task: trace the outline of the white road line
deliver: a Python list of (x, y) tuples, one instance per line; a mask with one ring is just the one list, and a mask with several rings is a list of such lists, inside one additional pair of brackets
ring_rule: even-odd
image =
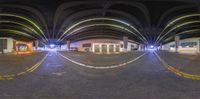
[(147, 54), (145, 53), (143, 54), (134, 59), (127, 62), (115, 65), (105, 66), (100, 67), (89, 65), (84, 64), (73, 60), (65, 56), (60, 53), (58, 53), (59, 55), (71, 62), (83, 67), (94, 69), (111, 69), (124, 66), (125, 65), (129, 64), (139, 59), (145, 55)]

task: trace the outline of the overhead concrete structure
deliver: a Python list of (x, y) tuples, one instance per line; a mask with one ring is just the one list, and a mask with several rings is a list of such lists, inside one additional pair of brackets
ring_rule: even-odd
[(163, 44), (174, 41), (174, 36), (179, 35), (181, 39), (193, 37), (199, 37), (200, 27), (200, 23), (199, 19), (200, 15), (199, 9), (200, 1), (196, 0), (128, 0), (105, 0), (101, 1), (97, 0), (77, 1), (67, 0), (59, 0), (59, 2), (55, 0), (50, 0), (46, 1), (38, 0), (30, 0), (26, 1), (22, 0), (4, 0), (0, 2), (0, 37), (9, 37), (16, 38), (21, 40), (32, 41), (38, 40), (44, 44), (48, 44), (49, 42), (53, 42), (57, 44), (66, 44), (67, 41), (73, 42), (83, 40), (97, 38), (106, 38), (117, 39), (121, 40), (125, 35), (129, 39), (144, 45), (151, 44), (159, 45), (160, 43)]
[(179, 48), (180, 36), (175, 36), (175, 52), (178, 52)]

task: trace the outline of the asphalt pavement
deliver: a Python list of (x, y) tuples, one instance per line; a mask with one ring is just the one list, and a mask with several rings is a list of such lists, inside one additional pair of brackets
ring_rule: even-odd
[[(166, 69), (157, 58), (153, 52), (146, 52), (146, 54), (139, 59), (125, 66), (117, 68), (101, 70), (82, 67), (67, 60), (59, 55), (58, 52), (49, 52), (49, 53), (45, 61), (33, 72), (27, 75), (21, 76), (16, 78), (12, 80), (4, 80), (0, 81), (0, 99), (200, 99), (200, 81), (192, 80), (180, 77), (175, 75), (171, 72)], [(119, 61), (121, 59), (117, 57), (115, 61)], [(135, 56), (134, 57), (141, 54), (131, 54)], [(137, 51), (132, 53), (138, 53)]]

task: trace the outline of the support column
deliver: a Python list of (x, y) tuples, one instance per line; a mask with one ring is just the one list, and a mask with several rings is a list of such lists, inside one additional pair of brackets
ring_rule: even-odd
[(175, 52), (178, 52), (180, 39), (180, 36), (175, 36)]
[(123, 49), (124, 47), (124, 52), (127, 52), (128, 42), (128, 38), (129, 37), (125, 36), (123, 38), (123, 46), (124, 44)]
[(158, 50), (164, 50), (162, 48), (162, 44), (160, 44), (160, 49)]
[(102, 53), (102, 44), (99, 44), (100, 53)]
[(35, 43), (35, 50), (38, 50), (39, 41), (37, 40), (33, 43)]
[(200, 53), (200, 38), (197, 42), (197, 52)]
[(144, 51), (144, 45), (143, 44), (139, 44), (139, 51)]
[(60, 46), (60, 51), (62, 49), (62, 45), (60, 44), (59, 48)]
[(114, 50), (113, 48), (114, 54), (116, 51), (116, 44), (112, 45), (114, 46)]
[(69, 52), (70, 48), (70, 41), (68, 39), (67, 44), (67, 49)]
[(3, 44), (3, 40), (0, 40), (0, 44), (1, 48), (0, 46), (0, 51), (3, 55), (4, 52), (3, 50), (4, 50)]

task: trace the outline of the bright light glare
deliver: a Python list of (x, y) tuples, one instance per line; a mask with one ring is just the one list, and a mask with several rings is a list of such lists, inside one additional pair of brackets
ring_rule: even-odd
[(50, 48), (54, 48), (56, 46), (54, 44), (50, 44)]
[(153, 45), (151, 45), (146, 48), (150, 51), (155, 51), (156, 49), (157, 48)]
[(152, 45), (149, 47), (153, 49), (155, 47)]

